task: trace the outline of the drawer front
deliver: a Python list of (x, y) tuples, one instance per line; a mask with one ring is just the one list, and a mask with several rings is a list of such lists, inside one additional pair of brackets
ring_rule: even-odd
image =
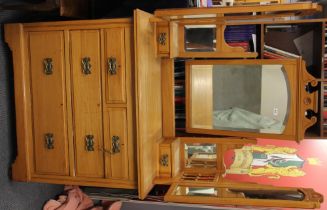
[(105, 97), (106, 103), (126, 103), (126, 78), (125, 55), (124, 32), (124, 28), (113, 28), (104, 30), (105, 56), (106, 68), (105, 67), (106, 72), (105, 83)]
[(167, 26), (157, 26), (157, 38), (158, 54), (162, 56), (170, 54), (169, 53), (169, 48), (170, 44), (169, 35), (169, 27)]
[(127, 121), (127, 117), (126, 108), (108, 108), (104, 114), (104, 124), (105, 128), (104, 130), (105, 136), (104, 140), (105, 148), (106, 174), (106, 178), (121, 179), (128, 179), (128, 171), (129, 167), (128, 162), (128, 148), (127, 141), (128, 143)]
[(34, 170), (36, 174), (44, 174), (65, 175), (69, 175), (69, 162), (68, 149), (66, 100), (65, 83), (64, 56), (64, 36), (62, 31), (53, 31), (51, 32), (33, 32), (29, 33), (29, 43), (30, 65), (33, 119), (34, 151)]
[(85, 177), (104, 177), (104, 168), (103, 153), (98, 149), (103, 147), (102, 124), (102, 108), (101, 93), (100, 42), (100, 34), (98, 30), (75, 30), (70, 32), (71, 48), (71, 65), (73, 89), (73, 110), (75, 134), (75, 148), (76, 176)]

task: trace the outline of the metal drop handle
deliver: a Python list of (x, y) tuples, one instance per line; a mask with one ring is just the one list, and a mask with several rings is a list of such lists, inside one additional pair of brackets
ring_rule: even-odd
[(158, 41), (160, 45), (166, 45), (167, 35), (167, 33), (159, 33)]
[(86, 135), (85, 138), (85, 145), (86, 151), (90, 152), (93, 151), (94, 151), (94, 136), (92, 135)]
[(46, 75), (50, 75), (53, 74), (53, 65), (52, 60), (53, 62), (52, 58), (44, 58), (43, 63), (44, 68), (44, 72)]
[(46, 133), (44, 136), (45, 144), (46, 148), (50, 150), (50, 149), (54, 149), (54, 137), (53, 133)]
[(168, 167), (169, 163), (168, 154), (163, 154), (160, 158), (160, 164), (165, 167)]
[(82, 66), (82, 70), (83, 74), (87, 75), (90, 74), (91, 74), (91, 70), (92, 66), (90, 62), (91, 62), (91, 61), (90, 57), (85, 57), (81, 59), (83, 60), (81, 62)]
[(108, 68), (108, 72), (112, 75), (113, 75), (117, 74), (117, 60), (116, 58), (111, 56), (111, 58), (110, 56), (107, 60)]
[(110, 153), (114, 154), (119, 153), (121, 149), (120, 140), (119, 136), (112, 136), (112, 152)]

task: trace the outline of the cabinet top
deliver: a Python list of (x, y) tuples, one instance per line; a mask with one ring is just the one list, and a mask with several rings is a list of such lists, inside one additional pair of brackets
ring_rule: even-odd
[[(115, 18), (111, 19), (101, 19), (85, 20), (81, 20), (61, 21), (55, 21), (41, 22), (27, 23), (23, 23), (24, 27), (63, 27), (68, 25), (71, 27), (82, 27), (87, 25), (98, 26), (112, 24), (132, 24), (133, 22), (132, 18)], [(8, 24), (4, 24), (7, 25), (11, 25), (12, 23)]]
[(176, 19), (201, 18), (219, 17), (225, 14), (232, 14), (239, 15), (243, 13), (264, 12), (268, 12), (272, 13), (275, 12), (280, 14), (282, 12), (289, 14), (293, 13), (293, 15), (307, 15), (322, 11), (322, 6), (316, 3), (308, 2), (300, 2), (296, 3), (279, 4), (257, 5), (246, 5), (228, 6), (224, 6), (205, 8), (190, 8), (168, 9), (159, 9), (155, 11), (155, 16), (173, 20)]

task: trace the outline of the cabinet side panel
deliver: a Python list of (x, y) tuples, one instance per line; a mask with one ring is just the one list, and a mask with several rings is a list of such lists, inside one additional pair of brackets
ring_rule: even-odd
[(134, 13), (134, 21), (135, 53), (135, 72), (136, 94), (136, 116), (137, 138), (138, 173), (139, 198), (144, 199), (153, 186), (153, 180), (158, 174), (158, 152), (159, 144), (162, 138), (162, 111), (161, 88), (161, 62), (159, 57), (156, 57), (154, 37), (154, 27), (149, 20), (153, 15), (137, 10)]
[(33, 115), (34, 153), (35, 173), (40, 174), (46, 174), (69, 175), (68, 147), (67, 134), (66, 109), (65, 77), (64, 64), (64, 44), (62, 31), (53, 31), (51, 32), (33, 32), (29, 33), (30, 64), (31, 84)]
[(25, 40), (23, 25), (21, 24), (6, 24), (4, 29), (5, 33), (5, 40), (8, 44), (12, 52), (13, 59), (14, 77), (15, 103), (16, 124), (17, 146), (17, 156), (15, 161), (12, 167), (13, 172), (12, 173), (13, 179), (19, 181), (26, 181), (30, 180), (30, 161), (28, 148), (31, 141), (32, 141), (31, 126), (30, 93), (29, 90), (29, 75), (26, 67)]
[[(103, 148), (102, 123), (101, 91), (100, 56), (100, 34), (98, 30), (77, 30), (70, 32), (71, 44), (71, 57), (72, 79), (73, 86), (72, 90), (73, 94), (73, 110), (75, 134), (75, 149), (76, 171), (76, 176), (91, 177), (104, 177), (104, 169), (103, 152), (99, 149)], [(90, 66), (86, 67), (83, 65), (88, 65), (89, 62)]]

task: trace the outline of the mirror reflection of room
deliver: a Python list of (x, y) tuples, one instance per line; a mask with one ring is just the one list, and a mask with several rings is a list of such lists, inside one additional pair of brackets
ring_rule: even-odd
[(192, 128), (197, 128), (227, 130), (281, 134), (284, 131), (288, 116), (290, 99), (290, 94), (287, 76), (283, 65), (262, 65), (217, 64), (213, 65), (191, 65), (190, 92), (191, 102), (191, 124)]
[(184, 151), (185, 158), (184, 156), (185, 162), (185, 167), (188, 168), (216, 168), (217, 162), (217, 154), (216, 156), (217, 151), (216, 144), (204, 143), (186, 143), (184, 147), (185, 153)]

